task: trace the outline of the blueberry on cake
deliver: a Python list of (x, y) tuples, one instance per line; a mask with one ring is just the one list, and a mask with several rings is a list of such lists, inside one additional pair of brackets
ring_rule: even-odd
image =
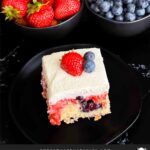
[(109, 84), (101, 52), (99, 48), (84, 48), (82, 49), (75, 49), (53, 53), (49, 55), (43, 56), (42, 61), (42, 78), (41, 82), (43, 89), (42, 95), (46, 99), (47, 107), (48, 119), (52, 125), (61, 125), (62, 121), (68, 124), (73, 123), (80, 118), (94, 118), (94, 122), (102, 118), (101, 117), (112, 112), (110, 111), (109, 90)]

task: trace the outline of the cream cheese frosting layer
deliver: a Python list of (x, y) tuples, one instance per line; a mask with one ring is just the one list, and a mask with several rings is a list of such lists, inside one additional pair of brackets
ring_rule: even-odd
[(73, 76), (65, 72), (60, 66), (61, 59), (64, 54), (70, 52), (68, 51), (63, 51), (55, 53), (50, 54), (52, 55), (47, 55), (42, 58), (42, 62), (43, 68), (45, 73), (44, 74), (47, 85), (47, 94), (48, 102), (51, 104), (55, 104), (59, 101), (65, 99), (73, 99), (77, 97), (78, 96), (83, 96), (85, 97), (93, 95), (99, 95), (109, 91), (109, 84), (105, 68), (103, 61), (103, 56), (102, 58), (101, 52), (99, 48), (82, 48), (84, 49), (69, 50), (71, 51), (75, 51), (82, 55), (83, 56), (87, 51), (91, 51), (95, 53), (95, 59), (94, 59), (96, 67), (94, 72), (90, 73), (83, 72), (80, 76)]

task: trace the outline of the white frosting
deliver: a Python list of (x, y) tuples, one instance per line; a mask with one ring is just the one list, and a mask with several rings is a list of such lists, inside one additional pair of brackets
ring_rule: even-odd
[(101, 49), (95, 48), (86, 48), (82, 49), (77, 49), (72, 51), (76, 51), (79, 53), (83, 56), (87, 51), (91, 51), (95, 53), (95, 59), (94, 59), (96, 67), (94, 72), (90, 73), (83, 72), (80, 76), (73, 76), (67, 73), (61, 68), (60, 69), (60, 64), (62, 56), (66, 53), (68, 53), (68, 51), (63, 51), (55, 53), (53, 53), (50, 55), (44, 56), (42, 59), (42, 64), (44, 68), (45, 72), (45, 77), (47, 84), (47, 97), (50, 104), (54, 104), (58, 102), (59, 100), (66, 99), (75, 98), (78, 96), (85, 96), (83, 97), (94, 95), (99, 95), (103, 93), (104, 92), (108, 92), (109, 90), (109, 83), (107, 77), (105, 68), (100, 50)]

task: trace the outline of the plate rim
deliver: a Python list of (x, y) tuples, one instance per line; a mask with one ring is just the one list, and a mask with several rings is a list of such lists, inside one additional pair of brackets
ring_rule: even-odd
[[(68, 44), (51, 47), (48, 48), (41, 51), (42, 52), (37, 53), (33, 56), (26, 62), (25, 63), (18, 72), (11, 84), (8, 91), (8, 110), (12, 119), (12, 120), (18, 129), (21, 134), (30, 142), (33, 144), (41, 144), (29, 136), (29, 134), (25, 132), (22, 126), (21, 128), (21, 124), (17, 120), (13, 112), (13, 110), (11, 106), (12, 100), (11, 96), (13, 95), (13, 91), (15, 87), (15, 83), (16, 84), (18, 79), (20, 75), (25, 69), (32, 61), (37, 59), (40, 55), (45, 55), (43, 54), (49, 51), (51, 52), (49, 53), (53, 53), (54, 52), (49, 50), (52, 49), (50, 50), (56, 49), (54, 50), (61, 48), (71, 47), (86, 48), (95, 47), (100, 48), (100, 49), (108, 54), (114, 58), (122, 64), (124, 65), (124, 67), (128, 68), (132, 74), (133, 76), (134, 74), (135, 80), (136, 81), (139, 91), (139, 101), (140, 99), (139, 109), (138, 113), (131, 123), (124, 129), (120, 129), (120, 134), (119, 134), (111, 139), (112, 140), (107, 141), (109, 142), (103, 143), (107, 145), (112, 143), (113, 142), (127, 131), (133, 126), (138, 119), (141, 113), (143, 102), (142, 90), (141, 89), (139, 85), (139, 81), (137, 79), (137, 75), (136, 75), (134, 70), (130, 67), (117, 55), (113, 53), (108, 50), (97, 44), (83, 43), (75, 43), (71, 44)], [(51, 145), (53, 145), (52, 143)]]

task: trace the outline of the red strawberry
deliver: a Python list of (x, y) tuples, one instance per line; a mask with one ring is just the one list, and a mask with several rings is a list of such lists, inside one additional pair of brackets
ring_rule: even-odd
[(61, 65), (60, 63), (62, 69), (66, 71), (68, 73), (74, 76), (80, 76), (82, 74), (83, 70), (83, 58), (79, 53), (75, 52), (70, 52), (65, 54), (64, 54), (61, 61)]
[(56, 19), (61, 20), (67, 19), (72, 16), (74, 15), (79, 11), (80, 7), (80, 1), (78, 0), (56, 0), (55, 3), (55, 8), (54, 12), (55, 16)]
[(27, 12), (27, 7), (29, 0), (3, 0), (2, 3), (2, 14), (3, 12), (6, 16), (6, 19), (12, 20), (13, 19), (20, 18), (25, 16)]
[(42, 3), (37, 2), (33, 4), (30, 4), (27, 18), (27, 21), (30, 26), (40, 28), (51, 26), (53, 18), (54, 18), (54, 14), (53, 9), (50, 5), (46, 4), (42, 4)]

